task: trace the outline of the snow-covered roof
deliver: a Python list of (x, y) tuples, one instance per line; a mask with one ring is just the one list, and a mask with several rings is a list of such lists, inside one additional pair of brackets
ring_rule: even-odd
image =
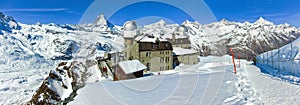
[(143, 70), (147, 68), (147, 67), (137, 60), (132, 60), (128, 61), (123, 61), (118, 63), (118, 64), (120, 67), (121, 68), (122, 68), (125, 73), (126, 74), (127, 74)]
[(186, 49), (178, 47), (173, 47), (173, 51), (175, 54), (176, 55), (181, 55), (194, 54), (198, 52), (192, 49)]
[(162, 42), (166, 42), (167, 40), (165, 38), (152, 36), (144, 35), (140, 36), (138, 36), (134, 39), (137, 41), (144, 42), (151, 42), (155, 43), (157, 39)]

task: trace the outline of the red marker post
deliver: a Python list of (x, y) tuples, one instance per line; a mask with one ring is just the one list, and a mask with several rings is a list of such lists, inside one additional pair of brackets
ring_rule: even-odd
[(230, 51), (232, 55), (232, 59), (234, 66), (234, 72), (236, 75), (236, 67), (234, 59), (234, 53), (231, 47), (230, 50)]
[(240, 67), (240, 53), (238, 53), (239, 65), (239, 69)]

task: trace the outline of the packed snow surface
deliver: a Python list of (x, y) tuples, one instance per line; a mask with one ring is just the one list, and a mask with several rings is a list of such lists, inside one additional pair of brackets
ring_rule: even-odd
[(148, 76), (136, 79), (120, 81), (115, 81), (100, 79), (99, 82), (89, 83), (83, 88), (78, 91), (78, 96), (75, 97), (75, 100), (68, 104), (73, 105), (107, 104), (117, 105), (122, 104), (138, 105), (140, 104), (147, 105), (154, 104), (177, 105), (188, 104), (192, 105), (205, 104), (205, 105), (210, 104), (216, 105), (223, 104), (230, 104), (228, 105), (237, 104), (257, 105), (264, 104), (283, 104), (298, 105), (300, 96), (299, 86), (291, 83), (282, 81), (261, 72), (259, 68), (255, 66), (250, 62), (243, 60), (240, 61), (240, 66), (237, 66), (237, 74), (233, 74), (233, 66), (231, 62), (230, 56), (216, 57), (210, 56), (212, 57), (201, 57), (201, 62), (196, 65), (182, 65), (174, 70), (163, 71), (159, 74), (157, 73), (153, 76)]

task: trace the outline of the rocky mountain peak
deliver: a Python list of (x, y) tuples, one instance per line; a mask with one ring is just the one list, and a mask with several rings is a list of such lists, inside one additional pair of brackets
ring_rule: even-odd
[(95, 25), (93, 26), (107, 26), (107, 21), (104, 15), (105, 14), (100, 14), (97, 18), (93, 24)]
[(20, 27), (19, 25), (11, 16), (7, 16), (1, 12), (0, 13), (0, 30), (2, 30), (6, 31), (11, 32), (11, 29), (20, 29)]
[(261, 17), (253, 24), (264, 25), (275, 25), (273, 23), (267, 20), (262, 17)]

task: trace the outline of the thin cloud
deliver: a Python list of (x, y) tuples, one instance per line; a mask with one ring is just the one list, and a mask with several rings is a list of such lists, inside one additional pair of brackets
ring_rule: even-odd
[(76, 15), (80, 15), (82, 14), (75, 11), (71, 10), (69, 10), (65, 12)]
[(8, 9), (2, 10), (0, 11), (9, 12), (54, 12), (65, 11), (69, 9), (63, 8), (19, 8), (17, 9)]
[(275, 13), (273, 14), (269, 14), (261, 15), (264, 17), (278, 17), (287, 15), (287, 13)]

